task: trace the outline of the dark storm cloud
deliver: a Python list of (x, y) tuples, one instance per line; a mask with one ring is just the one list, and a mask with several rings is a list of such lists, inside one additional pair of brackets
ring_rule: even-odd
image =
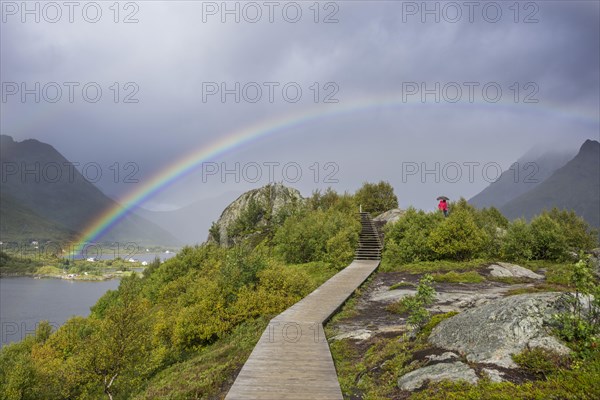
[[(138, 163), (142, 180), (189, 152), (242, 127), (285, 114), (297, 114), (310, 107), (330, 107), (312, 103), (311, 83), (337, 82), (339, 106), (357, 100), (394, 95), (400, 97), (405, 82), (425, 83), (431, 88), (437, 82), (496, 82), (502, 86), (505, 98), (512, 96), (509, 85), (535, 82), (539, 87), (538, 104), (489, 104), (484, 101), (434, 104), (400, 106), (392, 109), (378, 108), (314, 121), (248, 145), (218, 160), (225, 162), (246, 161), (295, 160), (306, 166), (316, 161), (336, 161), (340, 166), (340, 182), (334, 187), (340, 191), (353, 190), (367, 179), (389, 179), (402, 193), (403, 205), (428, 206), (427, 200), (441, 188), (434, 183), (404, 182), (399, 178), (403, 162), (469, 161), (495, 161), (505, 167), (538, 143), (557, 140), (566, 144), (598, 135), (599, 8), (597, 2), (537, 2), (536, 23), (523, 24), (526, 2), (520, 3), (519, 23), (515, 23), (508, 3), (501, 3), (504, 17), (496, 23), (486, 22), (478, 12), (472, 24), (465, 15), (459, 22), (421, 23), (419, 15), (403, 15), (403, 6), (423, 2), (338, 2), (337, 24), (314, 24), (308, 3), (302, 3), (305, 17), (295, 25), (276, 17), (275, 23), (221, 23), (219, 15), (202, 22), (202, 2), (139, 2), (138, 24), (112, 24), (108, 10), (100, 23), (24, 23), (9, 17), (2, 25), (2, 82), (96, 81), (104, 88), (104, 101), (92, 104), (80, 101), (55, 104), (11, 101), (2, 104), (1, 131), (20, 140), (33, 137), (52, 144), (69, 159), (98, 161), (105, 165), (130, 161)], [(282, 100), (280, 91), (274, 103), (220, 102), (217, 95), (205, 104), (201, 99), (204, 82), (273, 82), (298, 82), (305, 91), (301, 102), (292, 104)], [(197, 174), (152, 200), (157, 204), (179, 205), (250, 185), (197, 182)], [(139, 87), (138, 104), (113, 103), (109, 87), (115, 82), (135, 82)], [(489, 183), (481, 179), (474, 183), (464, 182), (443, 187), (450, 195), (470, 197)], [(133, 188), (106, 181), (98, 183), (115, 197)], [(373, 156), (372, 163), (356, 163), (366, 147)], [(305, 193), (315, 186), (309, 179), (298, 183)]]

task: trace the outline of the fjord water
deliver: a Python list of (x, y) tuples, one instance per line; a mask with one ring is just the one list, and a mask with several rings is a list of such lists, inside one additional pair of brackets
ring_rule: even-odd
[(56, 329), (72, 316), (76, 315), (83, 316), (89, 315), (91, 306), (107, 291), (118, 287), (120, 281), (118, 279), (96, 282), (92, 282), (57, 279), (36, 279), (29, 277), (0, 278), (0, 330), (1, 338), (0, 347), (8, 343), (21, 340), (29, 333), (33, 333), (39, 321), (46, 320)]

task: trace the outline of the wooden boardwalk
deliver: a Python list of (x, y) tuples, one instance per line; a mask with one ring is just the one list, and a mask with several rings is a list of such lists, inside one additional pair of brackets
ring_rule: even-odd
[(306, 297), (271, 320), (225, 398), (230, 400), (247, 399), (283, 400), (288, 399), (308, 400), (343, 399), (335, 368), (322, 325), (352, 294), (370, 275), (379, 265), (380, 260), (355, 260), (347, 267), (334, 276)]

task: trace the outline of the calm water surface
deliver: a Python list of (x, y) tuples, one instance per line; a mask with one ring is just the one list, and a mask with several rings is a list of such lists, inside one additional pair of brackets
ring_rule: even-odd
[(0, 278), (0, 313), (1, 345), (20, 340), (28, 333), (33, 333), (37, 324), (42, 320), (48, 320), (55, 329), (72, 316), (87, 316), (90, 312), (90, 308), (106, 291), (117, 288), (120, 281), (116, 279), (107, 281), (91, 282), (56, 279), (37, 279), (29, 277)]

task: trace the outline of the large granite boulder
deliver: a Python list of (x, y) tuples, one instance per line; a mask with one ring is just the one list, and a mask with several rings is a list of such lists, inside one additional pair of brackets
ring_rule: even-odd
[(477, 308), (469, 309), (453, 317), (443, 321), (433, 329), (428, 341), (435, 346), (460, 353), (470, 362), (495, 364), (502, 367), (513, 368), (517, 367), (510, 355), (519, 353), (527, 347), (539, 347), (554, 351), (561, 354), (569, 354), (569, 349), (550, 334), (547, 326), (554, 314), (561, 311), (560, 293), (540, 293), (511, 296), (494, 301)]
[(244, 193), (225, 208), (220, 217), (210, 230), (208, 238), (208, 242), (216, 243), (226, 247), (235, 244), (235, 239), (230, 234), (231, 228), (242, 215), (244, 212), (253, 207), (258, 210), (257, 220), (255, 223), (257, 227), (266, 224), (266, 215), (275, 216), (284, 207), (290, 205), (299, 205), (305, 201), (298, 190), (287, 187), (279, 183), (273, 183), (257, 189), (254, 189)]

